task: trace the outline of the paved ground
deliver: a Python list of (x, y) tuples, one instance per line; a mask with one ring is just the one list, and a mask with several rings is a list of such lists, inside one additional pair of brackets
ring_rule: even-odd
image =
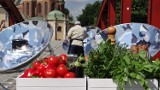
[[(28, 66), (24, 66), (26, 67), (20, 68), (21, 70), (14, 72), (10, 72), (0, 73), (0, 90), (16, 90), (16, 80), (17, 76), (21, 74), (25, 68), (29, 67)], [(58, 55), (64, 53), (66, 53), (62, 48), (61, 44), (62, 46), (62, 41), (53, 41), (55, 42), (51, 42), (51, 46), (54, 50), (54, 54)], [(40, 54), (42, 55), (38, 57), (39, 59), (45, 56), (46, 53), (48, 53), (48, 49), (47, 49), (42, 53), (44, 54)]]

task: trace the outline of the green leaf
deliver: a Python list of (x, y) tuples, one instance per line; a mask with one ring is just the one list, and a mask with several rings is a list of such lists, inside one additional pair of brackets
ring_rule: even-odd
[(131, 62), (130, 59), (128, 55), (125, 55), (123, 58), (125, 61), (128, 66)]
[(128, 73), (128, 68), (124, 68), (124, 73), (128, 74), (129, 72)]
[(131, 73), (129, 74), (132, 78), (136, 78), (137, 74), (135, 73)]
[(142, 58), (145, 59), (147, 54), (147, 51), (145, 50), (141, 51), (137, 54)]
[(128, 77), (123, 77), (123, 81), (128, 81)]

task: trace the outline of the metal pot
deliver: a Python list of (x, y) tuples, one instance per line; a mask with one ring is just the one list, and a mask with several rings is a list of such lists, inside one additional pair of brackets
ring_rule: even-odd
[(12, 49), (18, 49), (22, 47), (23, 46), (28, 44), (28, 41), (24, 39), (13, 39), (12, 42)]

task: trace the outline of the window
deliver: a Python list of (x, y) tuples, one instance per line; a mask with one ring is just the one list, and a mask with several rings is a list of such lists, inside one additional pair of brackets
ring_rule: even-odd
[(38, 13), (41, 13), (42, 11), (42, 6), (39, 2), (38, 7)]
[(29, 3), (27, 3), (27, 4), (26, 8), (27, 6), (26, 11), (27, 15), (29, 15)]
[(48, 4), (49, 3), (45, 2), (45, 15), (47, 15), (48, 11)]
[(52, 3), (51, 10), (51, 11), (55, 9), (55, 3)]
[(60, 26), (58, 26), (57, 31), (60, 32), (62, 31), (62, 27)]
[(61, 10), (61, 5), (58, 5), (58, 10)]

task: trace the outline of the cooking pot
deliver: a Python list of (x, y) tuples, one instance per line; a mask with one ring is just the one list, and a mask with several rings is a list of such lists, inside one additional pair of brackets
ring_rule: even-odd
[(12, 49), (19, 49), (23, 46), (28, 44), (28, 41), (25, 39), (13, 39), (12, 42)]

